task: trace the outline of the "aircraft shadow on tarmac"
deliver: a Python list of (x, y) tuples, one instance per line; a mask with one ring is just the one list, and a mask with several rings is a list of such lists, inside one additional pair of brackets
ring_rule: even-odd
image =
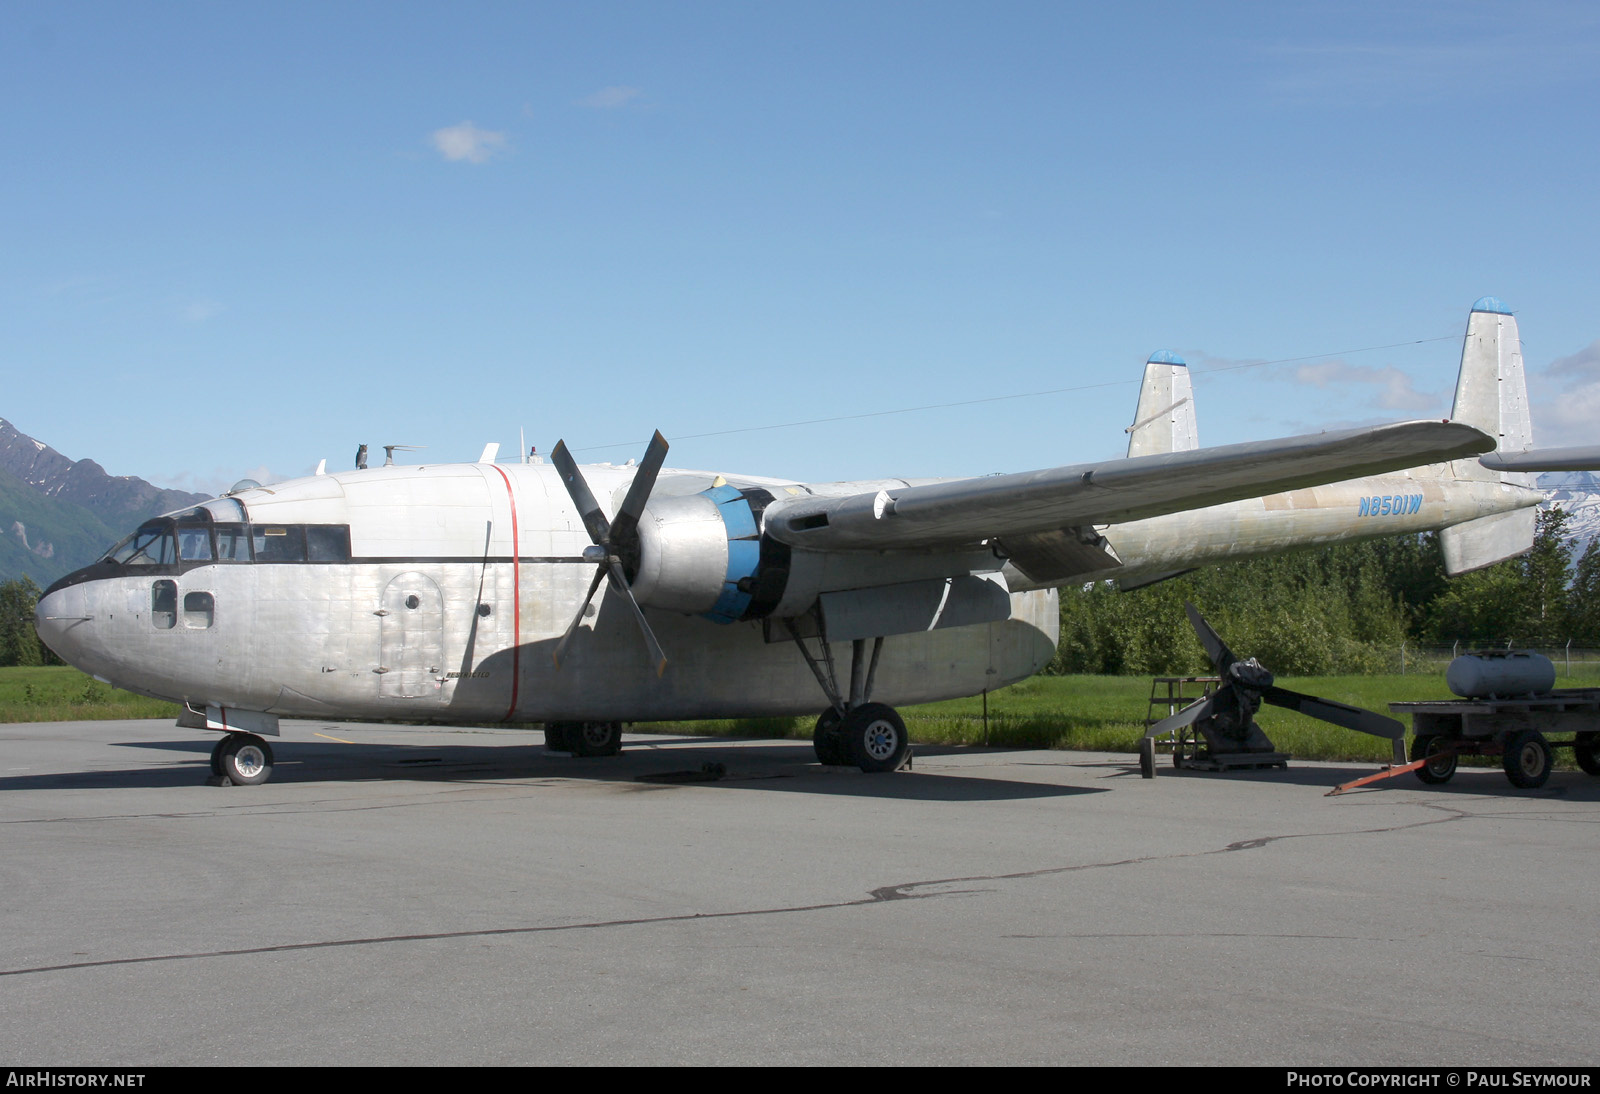
[[(272, 786), (350, 781), (532, 782), (578, 780), (627, 786), (643, 791), (666, 790), (685, 785), (739, 787), (787, 792), (926, 801), (1015, 800), (1108, 792), (1113, 786), (1066, 786), (988, 777), (946, 769), (875, 775), (817, 766), (809, 743), (798, 741), (653, 736), (630, 739), (619, 757), (579, 758), (547, 751), (542, 744), (411, 744), (296, 740), (273, 743), (277, 763), (267, 786), (227, 788), (239, 796), (270, 792)], [(106, 746), (176, 753), (172, 762), (0, 777), (0, 794), (7, 790), (203, 788), (210, 771), (204, 741), (111, 742)], [(1499, 767), (1463, 767), (1447, 785), (1423, 786), (1409, 773), (1350, 792), (1349, 798), (1404, 791), (1436, 797), (1557, 797), (1571, 801), (1600, 801), (1600, 780), (1576, 771), (1558, 771), (1538, 791), (1511, 788)], [(1242, 770), (1219, 773), (1174, 768), (1160, 756), (1152, 792), (1167, 780), (1199, 780), (1237, 786), (1243, 794), (1251, 783), (1291, 784), (1322, 792), (1378, 771), (1376, 764), (1290, 765), (1288, 769)], [(1101, 780), (1140, 783), (1137, 758), (931, 745), (916, 748), (916, 759), (925, 762), (948, 756), (989, 757), (1002, 764), (1102, 770)], [(705, 776), (705, 765), (722, 765), (720, 776)]]
[[(514, 745), (274, 742), (275, 763), (270, 781), (262, 787), (228, 787), (229, 804), (246, 804), (245, 795), (259, 795), (265, 803), (276, 786), (362, 781), (530, 782), (580, 780), (629, 786), (642, 791), (668, 790), (685, 785), (926, 801), (987, 801), (1075, 796), (1109, 789), (1025, 782), (946, 772), (901, 771), (892, 775), (864, 775), (852, 769), (820, 768), (807, 741), (763, 741), (760, 748), (719, 746), (715, 738), (653, 737), (644, 742), (630, 740), (619, 757), (579, 758), (547, 751), (542, 744)], [(106, 747), (175, 752), (184, 758), (132, 767), (0, 776), (0, 791), (53, 789), (60, 790), (159, 789), (192, 786), (203, 791), (211, 769), (201, 741), (113, 742)], [(920, 758), (976, 751), (933, 747), (916, 751)], [(722, 773), (714, 778), (704, 774), (706, 765), (721, 765)], [(1007, 750), (982, 750), (1002, 757)]]

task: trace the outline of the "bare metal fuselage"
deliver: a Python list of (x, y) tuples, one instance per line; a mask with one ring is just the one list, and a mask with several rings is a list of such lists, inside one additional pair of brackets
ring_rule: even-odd
[[(303, 717), (364, 717), (466, 723), (493, 721), (620, 721), (813, 714), (824, 705), (817, 682), (775, 619), (722, 623), (663, 609), (646, 609), (671, 664), (657, 677), (625, 605), (609, 595), (598, 598), (558, 669), (551, 653), (582, 602), (595, 568), (582, 557), (589, 538), (552, 466), (468, 464), (431, 467), (390, 467), (313, 477), (240, 494), (251, 523), (349, 525), (349, 558), (331, 562), (188, 562), (55, 587), (40, 605), (40, 632), (70, 662), (123, 688), (188, 703)], [(1534, 491), (1439, 465), (1103, 528), (1123, 566), (1052, 583), (1115, 577), (1135, 579), (1310, 544), (1443, 527), (1537, 503)], [(812, 559), (796, 548), (793, 566), (819, 589), (840, 591), (986, 570), (1009, 589), (1010, 617), (980, 624), (889, 634), (876, 673), (875, 698), (894, 705), (972, 695), (1037, 673), (1053, 656), (1058, 624), (1056, 594), (984, 552), (835, 552)], [(597, 491), (625, 490), (630, 468), (591, 468)], [(745, 480), (777, 494), (862, 488), (860, 484), (813, 488), (777, 480)], [(663, 490), (696, 490), (714, 476), (669, 472)], [(162, 580), (170, 586), (164, 605), (151, 591)]]

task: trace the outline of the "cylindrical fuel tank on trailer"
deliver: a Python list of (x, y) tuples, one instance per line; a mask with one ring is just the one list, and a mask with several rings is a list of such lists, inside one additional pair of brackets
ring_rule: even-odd
[(1481, 651), (1456, 657), (1447, 668), (1446, 682), (1453, 694), (1465, 698), (1481, 698), (1515, 696), (1548, 692), (1554, 688), (1556, 670), (1550, 659), (1535, 651)]

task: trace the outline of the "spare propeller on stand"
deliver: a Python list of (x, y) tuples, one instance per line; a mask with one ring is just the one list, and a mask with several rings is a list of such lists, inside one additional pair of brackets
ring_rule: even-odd
[(1404, 726), (1399, 721), (1367, 710), (1274, 686), (1274, 676), (1254, 659), (1239, 659), (1191, 603), (1185, 603), (1186, 614), (1222, 681), (1212, 694), (1149, 726), (1141, 742), (1141, 771), (1147, 779), (1154, 774), (1154, 738), (1194, 727), (1206, 746), (1202, 749), (1196, 741), (1193, 757), (1183, 757), (1181, 741), (1175, 748), (1174, 759), (1179, 766), (1203, 766), (1216, 771), (1232, 766), (1281, 766), (1287, 762), (1253, 720), (1263, 701), (1346, 728), (1393, 740), (1397, 765), (1405, 762), (1403, 747)]
[(636, 572), (639, 560), (639, 521), (669, 447), (659, 430), (650, 443), (614, 521), (605, 516), (563, 440), (557, 443), (551, 457), (584, 523), (593, 545), (583, 551), (584, 560), (596, 563), (597, 571), (576, 615), (553, 653), (557, 669), (602, 580), (609, 578), (611, 589), (630, 606), (639, 625), (658, 677), (664, 672), (667, 660), (631, 590), (628, 575), (630, 568)]

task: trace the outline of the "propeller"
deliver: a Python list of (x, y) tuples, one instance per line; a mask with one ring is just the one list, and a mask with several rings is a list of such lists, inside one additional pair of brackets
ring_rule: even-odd
[(1223, 682), (1214, 693), (1151, 725), (1144, 736), (1161, 736), (1210, 718), (1215, 731), (1244, 749), (1247, 740), (1260, 730), (1253, 725), (1253, 715), (1264, 702), (1346, 728), (1395, 741), (1398, 757), (1405, 730), (1401, 722), (1365, 709), (1277, 687), (1273, 675), (1254, 659), (1239, 659), (1191, 603), (1185, 602), (1186, 613), (1203, 647)]
[(563, 441), (557, 442), (551, 457), (583, 521), (592, 543), (583, 553), (583, 558), (597, 565), (595, 575), (573, 621), (554, 650), (553, 657), (558, 670), (564, 654), (602, 581), (609, 578), (611, 589), (629, 605), (638, 624), (658, 676), (664, 672), (667, 660), (631, 590), (627, 576), (629, 568), (637, 569), (640, 548), (639, 521), (669, 447), (661, 433), (656, 430), (614, 520), (608, 520)]

